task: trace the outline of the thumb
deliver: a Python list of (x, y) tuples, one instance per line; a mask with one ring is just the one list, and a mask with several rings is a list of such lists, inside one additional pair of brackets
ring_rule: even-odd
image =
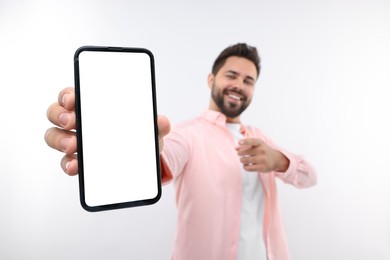
[(162, 115), (158, 115), (157, 122), (159, 134), (159, 139), (160, 139), (167, 135), (170, 131), (170, 123), (167, 117), (166, 117)]

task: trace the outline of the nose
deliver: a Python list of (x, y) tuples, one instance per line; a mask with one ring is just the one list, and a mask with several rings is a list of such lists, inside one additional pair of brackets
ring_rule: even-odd
[(238, 77), (235, 81), (233, 86), (238, 89), (241, 90), (245, 89), (244, 88), (244, 83), (243, 79), (242, 79)]

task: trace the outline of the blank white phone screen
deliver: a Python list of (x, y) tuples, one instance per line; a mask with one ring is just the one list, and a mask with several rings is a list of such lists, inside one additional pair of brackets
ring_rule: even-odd
[(102, 51), (81, 51), (78, 56), (79, 87), (76, 92), (79, 96), (79, 107), (78, 111), (81, 115), (81, 133), (82, 151), (82, 172), (85, 203), (87, 207), (96, 207), (137, 201), (154, 200), (160, 195), (160, 186), (158, 176), (158, 145), (156, 141), (154, 86), (151, 66), (152, 58), (148, 53), (142, 52)]

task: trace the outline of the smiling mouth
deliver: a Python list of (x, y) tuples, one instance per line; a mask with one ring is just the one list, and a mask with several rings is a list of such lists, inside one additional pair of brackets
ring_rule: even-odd
[(229, 97), (235, 100), (240, 101), (243, 99), (233, 94), (228, 94)]
[(231, 99), (237, 101), (241, 101), (243, 100), (243, 96), (237, 93), (233, 92), (229, 92), (225, 94)]

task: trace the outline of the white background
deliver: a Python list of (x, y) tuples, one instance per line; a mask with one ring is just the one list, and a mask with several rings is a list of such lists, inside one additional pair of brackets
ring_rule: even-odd
[(73, 54), (80, 45), (108, 45), (149, 48), (155, 55), (159, 112), (168, 116), (173, 124), (197, 115), (207, 108), (209, 97), (206, 79), (214, 59), (223, 48), (238, 42), (245, 42), (258, 47), (262, 58), (262, 72), (251, 108), (245, 113), (244, 121), (259, 127), (281, 147), (306, 156), (317, 169), (319, 181), (316, 187), (301, 191), (278, 182), (280, 201), (292, 258), (296, 260), (329, 259), (390, 259), (390, 172), (389, 168), (390, 142), (389, 105), (390, 69), (390, 4), (388, 0), (341, 0), (211, 1), (207, 0), (181, 1), (177, 0), (155, 1), (54, 1), (0, 0), (0, 252), (0, 259), (169, 259), (174, 237), (175, 221), (174, 193), (172, 185), (164, 187), (161, 201), (153, 206), (91, 214), (82, 210), (78, 200), (78, 178), (64, 175), (59, 167), (60, 153), (48, 148), (43, 141), (44, 132), (50, 125), (45, 116), (47, 107), (56, 100), (58, 92), (64, 87), (73, 85)]

